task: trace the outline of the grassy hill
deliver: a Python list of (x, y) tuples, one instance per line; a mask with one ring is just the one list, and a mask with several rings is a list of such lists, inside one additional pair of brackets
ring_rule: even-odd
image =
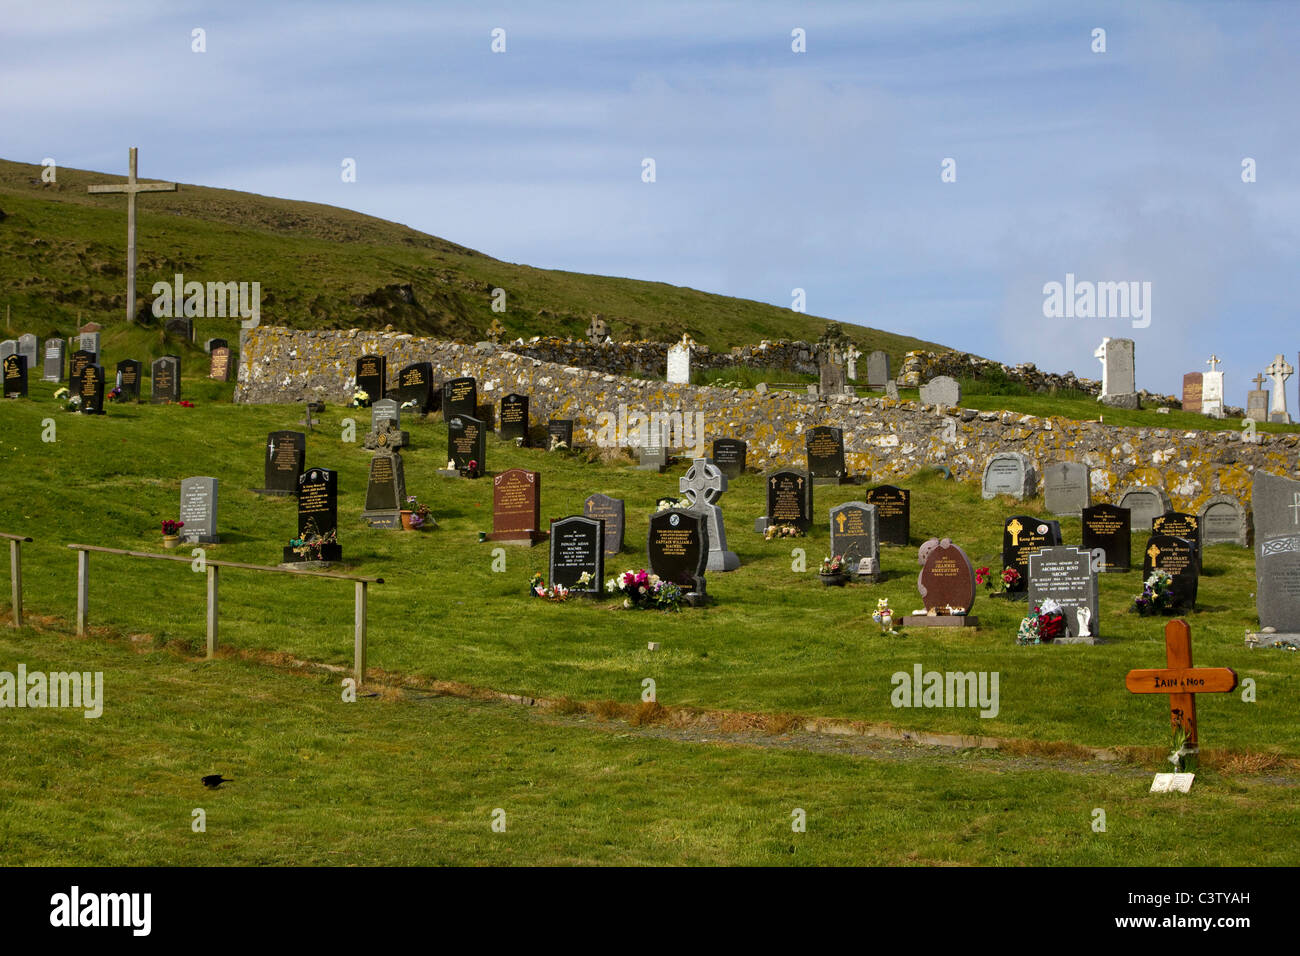
[[(389, 324), (403, 331), (465, 341), (481, 339), (494, 318), (503, 322), (509, 339), (539, 335), (582, 336), (593, 314), (604, 314), (616, 339), (672, 340), (687, 332), (714, 350), (771, 339), (817, 339), (827, 320), (771, 305), (652, 282), (541, 269), (506, 262), (410, 228), (340, 208), (181, 183), (180, 192), (150, 194), (138, 203), (138, 309), (148, 322), (151, 284), (180, 274), (197, 281), (260, 281), (264, 323), (309, 328), (380, 328)], [(42, 183), (40, 167), (0, 160), (0, 306), (12, 307), (12, 330), (69, 334), (81, 320), (125, 324), (125, 197), (87, 194), (87, 184), (124, 181), (125, 177), (60, 167), (57, 184)], [(883, 331), (850, 326), (845, 329), (863, 350), (885, 349), (897, 366), (906, 350), (943, 346)], [(505, 288), (507, 312), (491, 312), (492, 289)], [(233, 335), (236, 323), (215, 322), (212, 334)]]

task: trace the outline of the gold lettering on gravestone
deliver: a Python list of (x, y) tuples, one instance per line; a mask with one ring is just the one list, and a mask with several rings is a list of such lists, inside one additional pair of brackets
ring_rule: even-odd
[(512, 404), (503, 406), (502, 415), (502, 424), (515, 424), (521, 422), (523, 418), (523, 406), (520, 404)]
[(277, 471), (292, 472), (297, 472), (297, 450), (295, 444), (290, 441), (280, 442), (276, 447), (273, 462), (274, 467)]
[(1088, 524), (1089, 529), (1095, 534), (1104, 536), (1117, 534), (1124, 526), (1118, 516), (1108, 515), (1097, 515), (1089, 517)]
[(372, 357), (362, 358), (358, 374), (359, 377), (373, 377), (379, 374), (378, 360)]
[(935, 560), (930, 569), (930, 575), (934, 577), (944, 578), (955, 577), (959, 574), (959, 567), (957, 562), (953, 557), (941, 556)]
[(393, 471), (391, 458), (385, 455), (375, 457), (372, 462), (371, 477), (372, 483), (391, 482), (393, 478)]
[[(313, 514), (328, 511), (328, 492), (327, 485), (322, 483), (304, 484), (301, 488), (299, 499), (299, 512)], [(320, 529), (324, 532), (332, 529)]]
[(812, 456), (820, 458), (838, 456), (841, 447), (833, 434), (819, 433), (812, 437), (808, 445), (808, 451)]
[(476, 387), (474, 383), (466, 382), (453, 384), (449, 390), (449, 398), (452, 403), (456, 403), (462, 401), (473, 393)]

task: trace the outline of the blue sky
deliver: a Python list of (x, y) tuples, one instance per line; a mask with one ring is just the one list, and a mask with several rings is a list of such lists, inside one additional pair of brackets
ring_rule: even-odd
[[(1177, 393), (1183, 372), (1202, 370), (1211, 352), (1223, 358), (1229, 402), (1244, 405), (1247, 382), (1280, 351), (1298, 364), (1294, 285), (1300, 272), (1300, 142), (1294, 101), (1300, 87), (1300, 6), (1275, 3), (439, 3), (53, 3), (5, 3), (0, 47), (0, 157), (124, 173), (128, 145), (141, 147), (141, 175), (335, 204), (404, 223), (507, 260), (544, 267), (657, 280), (789, 306), (793, 288), (805, 289), (809, 313), (923, 337), (1000, 359), (1101, 377), (1093, 352), (1104, 334), (1136, 339), (1139, 387)], [(1079, 280), (1152, 282), (1151, 325), (1141, 330), (1123, 318), (1045, 319), (1043, 284)], [(356, 158), (357, 183), (340, 181), (343, 158)], [(192, 29), (205, 29), (207, 53), (191, 53)], [(491, 30), (505, 29), (506, 53), (491, 52)], [(1256, 160), (1257, 182), (1242, 183), (1243, 158)], [(806, 54), (790, 50), (794, 28), (806, 30)], [(956, 182), (940, 182), (943, 159), (956, 160)], [(656, 182), (641, 182), (643, 158), (655, 159)], [(1106, 53), (1092, 52), (1094, 28), (1106, 30)]]

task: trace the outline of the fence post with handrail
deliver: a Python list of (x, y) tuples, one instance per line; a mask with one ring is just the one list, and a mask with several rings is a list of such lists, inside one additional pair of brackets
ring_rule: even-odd
[(0, 538), (7, 539), (10, 545), (11, 598), (13, 618), (13, 626), (20, 629), (23, 624), (21, 565), (21, 544), (33, 542), (32, 537), (4, 533), (0, 533)]

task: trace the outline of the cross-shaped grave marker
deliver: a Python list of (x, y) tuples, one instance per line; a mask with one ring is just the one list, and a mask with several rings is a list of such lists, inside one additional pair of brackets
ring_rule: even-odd
[(137, 147), (131, 147), (129, 151), (129, 171), (128, 182), (124, 184), (97, 184), (88, 186), (88, 192), (93, 194), (116, 193), (125, 193), (128, 198), (127, 250), (128, 260), (126, 310), (128, 321), (134, 321), (137, 258), (136, 249), (136, 198), (138, 193), (153, 192), (178, 191), (178, 186), (174, 183), (141, 183), (137, 181)]
[(1211, 358), (1205, 363), (1210, 366), (1211, 371), (1217, 371), (1217, 367), (1221, 360), (1217, 356), (1212, 354)]
[(1294, 368), (1287, 362), (1282, 354), (1278, 354), (1273, 363), (1264, 371), (1272, 380), (1274, 386), (1273, 391), (1270, 412), (1270, 420), (1274, 415), (1278, 415), (1283, 423), (1289, 422), (1286, 405), (1285, 382), (1294, 372)]
[(716, 501), (728, 490), (728, 478), (709, 458), (696, 458), (684, 476), (679, 479), (679, 491), (687, 495), (691, 503), (690, 510), (703, 514), (709, 519), (707, 528), (709, 551), (707, 571), (732, 571), (740, 566), (738, 557), (728, 550), (722, 512)]
[(1256, 387), (1256, 391), (1263, 390), (1264, 384), (1269, 380), (1261, 373), (1257, 373), (1257, 376), (1252, 380)]
[(1171, 725), (1175, 730), (1181, 727), (1185, 734), (1187, 747), (1194, 750), (1198, 743), (1197, 733), (1195, 693), (1229, 693), (1237, 687), (1239, 676), (1230, 668), (1193, 668), (1189, 626), (1186, 621), (1180, 619), (1168, 622), (1165, 629), (1167, 669), (1143, 669), (1130, 671), (1126, 677), (1126, 688), (1133, 693), (1162, 693), (1170, 695)]

